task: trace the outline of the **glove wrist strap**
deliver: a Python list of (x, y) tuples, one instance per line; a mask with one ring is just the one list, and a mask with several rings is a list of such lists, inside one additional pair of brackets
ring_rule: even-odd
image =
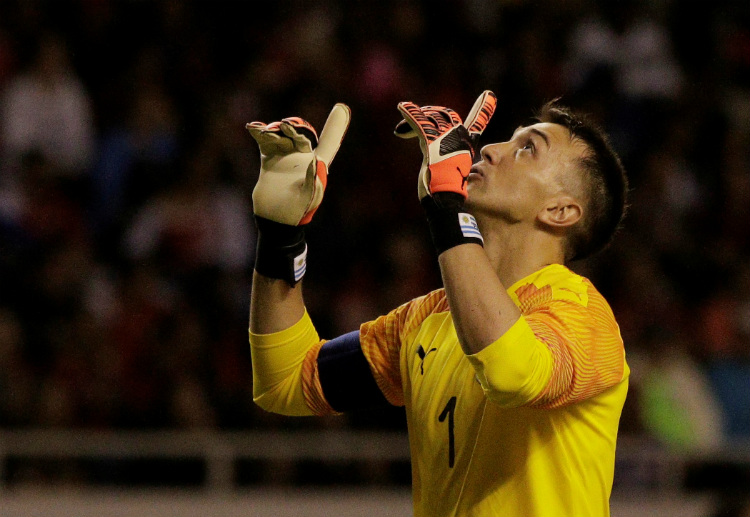
[(421, 203), (426, 213), (432, 239), (438, 255), (449, 249), (462, 244), (473, 243), (483, 246), (483, 240), (474, 217), (463, 209), (464, 198), (459, 194), (452, 192), (441, 192), (422, 198)]
[(306, 263), (307, 247), (303, 227), (287, 225), (257, 216), (254, 217), (259, 231), (254, 269), (263, 276), (284, 280), (293, 288), (301, 280), (306, 270)]

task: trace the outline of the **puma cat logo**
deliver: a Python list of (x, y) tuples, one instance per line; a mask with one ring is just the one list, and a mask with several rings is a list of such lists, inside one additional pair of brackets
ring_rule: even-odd
[(424, 361), (427, 355), (432, 352), (438, 350), (434, 347), (425, 352), (424, 348), (420, 344), (417, 349), (417, 354), (420, 358), (421, 359), (420, 366), (420, 371), (421, 375), (424, 375)]

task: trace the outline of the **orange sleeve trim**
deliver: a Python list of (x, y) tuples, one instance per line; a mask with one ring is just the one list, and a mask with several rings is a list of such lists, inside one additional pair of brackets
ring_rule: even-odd
[(538, 339), (546, 344), (554, 358), (552, 375), (547, 386), (531, 404), (539, 407), (552, 408), (571, 404), (594, 396), (617, 384), (623, 380), (625, 365), (623, 345), (614, 321), (602, 301), (593, 296), (589, 311), (568, 302), (557, 302), (562, 308), (558, 307), (556, 316), (541, 310), (526, 318)]
[(316, 416), (337, 415), (342, 414), (335, 411), (325, 399), (320, 381), (318, 367), (318, 358), (320, 350), (326, 341), (320, 341), (308, 350), (303, 362), (302, 371), (302, 383), (304, 399), (306, 404)]
[(404, 406), (403, 382), (400, 367), (401, 349), (411, 333), (431, 314), (448, 310), (446, 297), (443, 289), (439, 289), (426, 295), (412, 300), (373, 321), (363, 324), (360, 328), (360, 341), (364, 355), (370, 365), (373, 376), (378, 386), (389, 403), (398, 406)]
[[(360, 330), (360, 341), (363, 353), (368, 362), (375, 381), (381, 391), (390, 404), (397, 406), (403, 406), (404, 404), (399, 363), (399, 347), (391, 345), (392, 341), (388, 340), (388, 331), (381, 325), (366, 326), (364, 324)], [(386, 343), (386, 349), (381, 348), (382, 343)]]

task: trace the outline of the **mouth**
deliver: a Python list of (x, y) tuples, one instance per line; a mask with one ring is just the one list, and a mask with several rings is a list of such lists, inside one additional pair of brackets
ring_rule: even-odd
[(478, 176), (480, 177), (484, 177), (483, 173), (478, 166), (478, 164), (474, 164), (470, 169), (469, 178)]

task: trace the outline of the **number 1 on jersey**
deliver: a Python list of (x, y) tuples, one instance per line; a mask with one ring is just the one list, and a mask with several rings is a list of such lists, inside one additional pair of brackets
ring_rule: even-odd
[(455, 449), (454, 426), (454, 415), (456, 403), (456, 396), (452, 396), (439, 416), (439, 422), (444, 422), (447, 416), (448, 419), (449, 445), (449, 468), (453, 468), (455, 459)]

